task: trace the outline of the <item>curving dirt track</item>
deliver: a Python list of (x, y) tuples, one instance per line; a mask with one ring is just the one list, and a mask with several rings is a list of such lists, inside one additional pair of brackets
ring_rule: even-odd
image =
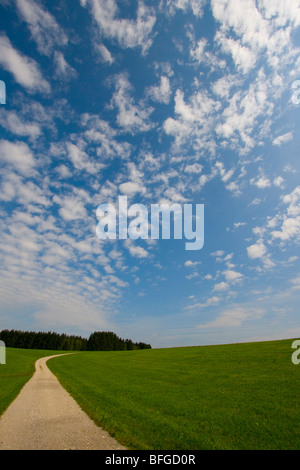
[(46, 365), (47, 360), (58, 356), (50, 356), (39, 359), (35, 364), (36, 370), (33, 376), (25, 385), (17, 397), (3, 414), (0, 420), (0, 450), (126, 450), (107, 433), (95, 424), (81, 409), (74, 399), (69, 395)]

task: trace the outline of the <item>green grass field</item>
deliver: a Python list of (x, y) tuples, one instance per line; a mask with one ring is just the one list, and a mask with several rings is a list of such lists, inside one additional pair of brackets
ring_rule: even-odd
[[(291, 362), (291, 340), (273, 342), (150, 350), (110, 352), (86, 352), (53, 359), (48, 362), (49, 367), (86, 412), (100, 425), (106, 429), (123, 444), (132, 449), (176, 450), (217, 449), (300, 449), (300, 406), (299, 401), (300, 367)], [(35, 361), (40, 357), (61, 353), (57, 351), (11, 349), (7, 347), (7, 365), (0, 365), (0, 416), (33, 374)]]
[(56, 375), (64, 386), (96, 423), (102, 426), (127, 447), (133, 449), (174, 450), (223, 449), (300, 449), (300, 405), (299, 401), (300, 379), (300, 367), (291, 362), (292, 340), (230, 345), (115, 352), (84, 352), (74, 355), (56, 358), (48, 362), (48, 366)]
[(59, 351), (32, 350), (8, 348), (6, 350), (6, 365), (0, 365), (0, 415), (1, 415), (18, 394), (26, 382), (30, 379), (34, 372), (35, 368), (34, 364), (37, 359), (54, 354), (59, 354)]

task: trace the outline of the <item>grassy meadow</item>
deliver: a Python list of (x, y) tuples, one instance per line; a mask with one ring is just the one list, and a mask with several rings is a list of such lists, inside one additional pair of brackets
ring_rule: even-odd
[(228, 345), (145, 350), (137, 351), (88, 352), (52, 359), (47, 364), (63, 385), (96, 423), (107, 430), (124, 445), (131, 449), (176, 450), (220, 449), (300, 449), (300, 405), (299, 401), (300, 379), (300, 367), (291, 363), (292, 340)]

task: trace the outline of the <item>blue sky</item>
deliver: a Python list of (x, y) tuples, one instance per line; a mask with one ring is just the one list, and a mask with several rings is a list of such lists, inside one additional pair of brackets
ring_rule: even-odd
[[(158, 1), (76, 0), (69, 2), (61, 0), (0, 0), (0, 79), (6, 83), (6, 105), (0, 105), (1, 225), (0, 250), (0, 328), (47, 330), (87, 336), (94, 330), (110, 330), (125, 338), (152, 343), (153, 347), (185, 346), (299, 337), (300, 270), (299, 265), (300, 219), (299, 142), (300, 106), (295, 81), (300, 79), (300, 5), (298, 0), (162, 0)], [(100, 203), (117, 203), (119, 195), (127, 195), (130, 204), (187, 203), (205, 205), (205, 244), (200, 251), (185, 251), (185, 240), (99, 240), (96, 235), (96, 209)]]

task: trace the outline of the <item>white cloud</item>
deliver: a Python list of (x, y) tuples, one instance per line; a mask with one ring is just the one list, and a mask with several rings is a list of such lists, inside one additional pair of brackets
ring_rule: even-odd
[(208, 42), (206, 38), (201, 38), (200, 40), (196, 41), (193, 34), (189, 33), (188, 35), (191, 42), (190, 55), (194, 63), (195, 63), (199, 66), (201, 64), (207, 67), (212, 72), (218, 69), (224, 70), (226, 68), (226, 64), (225, 60), (212, 53), (208, 48)]
[(175, 118), (169, 117), (164, 121), (163, 128), (166, 134), (174, 137), (173, 149), (177, 154), (184, 148), (186, 152), (187, 146), (192, 146), (193, 151), (200, 153), (209, 152), (214, 155), (216, 144), (213, 135), (216, 116), (216, 112), (220, 109), (221, 104), (217, 101), (211, 98), (206, 90), (201, 89), (189, 97), (186, 101), (182, 90), (178, 89), (175, 94), (175, 104), (174, 108)]
[[(252, 0), (245, 0), (242, 2), (218, 0), (212, 0), (211, 3), (213, 15), (217, 21), (221, 23), (222, 36), (224, 35), (230, 42), (234, 33), (241, 47), (248, 48), (252, 56), (249, 60), (253, 62), (256, 55), (257, 61), (263, 54), (268, 63), (276, 71), (288, 63), (292, 65), (297, 53), (296, 48), (293, 48), (291, 36), (293, 29), (299, 25), (299, 7), (298, 0), (290, 0), (283, 3), (279, 0), (272, 2), (268, 0), (262, 0), (255, 2)], [(229, 49), (238, 66), (241, 59), (244, 64), (244, 59), (233, 55), (238, 52), (230, 44)]]
[[(246, 154), (256, 145), (261, 131), (263, 134), (263, 125), (260, 129), (258, 125), (259, 116), (264, 116), (264, 119), (272, 114), (274, 106), (274, 98), (269, 96), (271, 88), (274, 92), (274, 86), (269, 83), (262, 68), (258, 71), (256, 79), (252, 81), (248, 89), (238, 89), (229, 100), (229, 104), (225, 108), (216, 125), (216, 132), (219, 137), (231, 143), (234, 147), (244, 145), (244, 149), (239, 150)], [(236, 140), (238, 135), (240, 142)], [(256, 135), (253, 137), (254, 131)]]
[(92, 160), (85, 151), (80, 148), (80, 143), (77, 145), (67, 141), (66, 145), (68, 156), (77, 170), (84, 171), (91, 174), (96, 174), (104, 166), (101, 162), (97, 161), (92, 161)]
[[(29, 247), (23, 246), (23, 250), (19, 249), (19, 254), (11, 255), (5, 259), (6, 271), (0, 272), (1, 281), (0, 286), (0, 293), (2, 301), (2, 305), (6, 312), (14, 312), (14, 321), (19, 322), (18, 313), (24, 308), (32, 312), (30, 320), (34, 322), (37, 328), (41, 330), (48, 329), (58, 331), (69, 331), (74, 334), (74, 330), (78, 329), (82, 332), (90, 333), (90, 331), (102, 329), (112, 329), (103, 301), (105, 288), (96, 284), (92, 279), (83, 280), (81, 270), (72, 278), (72, 271), (65, 271), (58, 265), (45, 266), (41, 261), (34, 263), (34, 270), (31, 265), (22, 264), (26, 259), (26, 255), (31, 261), (34, 257), (35, 251), (29, 251)], [(109, 302), (109, 297), (106, 301), (106, 307)], [(18, 256), (20, 263), (17, 262)]]
[(239, 281), (243, 278), (243, 274), (239, 272), (235, 271), (231, 269), (229, 269), (223, 272), (223, 273), (225, 276), (227, 282), (235, 282)]
[(211, 256), (217, 257), (224, 256), (225, 252), (226, 251), (221, 250), (217, 250), (217, 251), (211, 253)]
[(62, 164), (58, 167), (56, 167), (55, 171), (58, 173), (61, 178), (70, 178), (72, 176), (72, 172), (70, 170), (66, 165)]
[(184, 170), (186, 173), (195, 174), (201, 173), (203, 169), (203, 165), (202, 165), (198, 163), (196, 163), (187, 165), (186, 166)]
[(212, 297), (207, 299), (207, 301), (202, 303), (196, 303), (192, 305), (185, 307), (185, 310), (192, 310), (205, 308), (210, 306), (218, 304), (221, 300), (221, 298), (216, 296), (214, 296)]
[(177, 189), (170, 187), (164, 193), (164, 194), (168, 200), (169, 200), (173, 203), (181, 203), (188, 202), (188, 198), (187, 200)]
[(27, 144), (23, 142), (15, 142), (15, 143), (5, 140), (0, 140), (0, 159), (10, 166), (11, 165), (22, 174), (27, 176), (32, 174), (34, 170), (35, 165), (35, 161), (32, 153)]
[(146, 192), (146, 188), (142, 185), (139, 183), (129, 181), (119, 185), (119, 188), (121, 192), (122, 193), (129, 196), (139, 193), (143, 194)]
[(126, 239), (128, 240), (125, 240), (124, 244), (129, 251), (131, 255), (131, 256), (139, 258), (146, 258), (150, 255), (149, 254), (142, 246), (134, 244), (134, 242), (130, 239)]
[[(263, 145), (264, 140), (269, 136), (272, 123), (272, 118), (276, 103), (288, 85), (284, 79), (288, 70), (291, 70), (300, 51), (293, 45), (292, 32), (297, 25), (298, 10), (297, 3), (291, 0), (285, 9), (276, 4), (275, 8), (267, 8), (265, 3), (261, 1), (246, 0), (242, 2), (218, 0), (211, 0), (211, 10), (219, 27), (211, 45), (205, 37), (197, 40), (191, 26), (187, 33), (191, 43), (190, 53), (194, 66), (201, 65), (209, 66), (211, 72), (218, 66), (229, 72), (225, 74), (211, 86), (212, 96), (204, 89), (201, 79), (195, 78), (193, 86), (197, 91), (188, 96), (186, 91), (178, 89), (175, 95), (174, 116), (167, 117), (163, 126), (165, 133), (174, 137), (173, 150), (177, 152), (184, 151), (188, 152), (193, 151), (214, 156), (216, 152), (216, 135), (222, 147), (236, 150), (242, 155), (247, 155), (256, 145)], [(228, 182), (226, 188), (236, 195), (240, 192), (239, 180)], [(234, 71), (229, 60), (223, 65), (224, 52), (233, 59)], [(262, 179), (256, 179), (259, 188), (272, 183)], [(203, 175), (201, 187), (207, 182), (207, 178)], [(266, 72), (265, 66), (267, 62), (271, 69)], [(288, 133), (283, 139), (288, 139), (292, 136)], [(182, 6), (184, 10), (188, 3), (183, 2)], [(275, 144), (280, 141), (275, 139)]]
[(220, 44), (222, 51), (226, 53), (231, 54), (233, 60), (238, 71), (245, 73), (248, 73), (252, 69), (253, 69), (256, 63), (257, 57), (256, 53), (249, 48), (242, 45), (240, 40), (234, 40), (231, 38), (227, 38), (223, 33), (219, 31), (215, 37), (216, 41)]
[(204, 5), (205, 7), (206, 0), (166, 0), (166, 5), (168, 8), (171, 14), (175, 14), (175, 9), (183, 10), (181, 11), (186, 12), (190, 9), (192, 10), (193, 14), (197, 17), (202, 17), (203, 13)]
[(267, 0), (260, 0), (259, 5), (263, 15), (267, 19), (271, 19), (275, 22), (277, 26), (284, 26), (289, 23), (293, 24), (295, 26), (300, 26), (300, 13), (299, 4), (298, 0), (287, 0), (283, 3), (279, 0), (273, 0), (270, 2)]
[(293, 140), (293, 133), (292, 131), (285, 134), (279, 136), (273, 140), (273, 145), (277, 146), (281, 146), (281, 145), (291, 141)]
[[(1, 201), (16, 201), (23, 206), (28, 208), (32, 205), (34, 205), (31, 210), (37, 210), (37, 206), (41, 205), (46, 207), (51, 205), (50, 196), (51, 198), (51, 192), (41, 184), (38, 187), (33, 181), (23, 181), (22, 177), (14, 171), (14, 172), (3, 175), (0, 196)], [(28, 173), (27, 171), (27, 167), (25, 172), (20, 172), (25, 176), (32, 176), (31, 167)]]
[(0, 109), (0, 125), (7, 130), (8, 130), (14, 134), (20, 136), (27, 136), (33, 140), (37, 139), (41, 134), (41, 129), (39, 125), (35, 122), (26, 122), (21, 119), (20, 115), (13, 111), (3, 110), (5, 109)]
[(88, 6), (92, 13), (94, 19), (105, 37), (116, 40), (121, 47), (126, 48), (130, 48), (141, 47), (143, 53), (146, 53), (150, 47), (152, 43), (151, 35), (156, 19), (151, 9), (144, 5), (142, 1), (139, 2), (137, 12), (136, 20), (126, 19), (117, 17), (118, 13), (118, 9), (115, 0), (81, 0), (81, 5), (84, 7)]
[(200, 63), (203, 61), (204, 61), (205, 54), (205, 50), (207, 46), (208, 41), (204, 38), (203, 38), (198, 41), (198, 42), (193, 44), (193, 46), (190, 51), (190, 53), (191, 57), (199, 63)]
[(300, 186), (298, 186), (289, 194), (284, 195), (282, 198), (283, 203), (285, 204), (289, 204), (287, 211), (288, 215), (294, 216), (300, 214)]
[(101, 161), (107, 160), (110, 161), (115, 157), (126, 159), (130, 156), (131, 146), (128, 142), (121, 141), (116, 139), (117, 131), (111, 127), (107, 121), (100, 119), (98, 115), (93, 115), (85, 112), (81, 117), (81, 125), (85, 128), (84, 137), (89, 143), (96, 143), (96, 151), (97, 155)]
[(170, 82), (167, 76), (162, 76), (160, 80), (160, 82), (159, 86), (153, 86), (148, 88), (147, 93), (152, 99), (152, 100), (163, 103), (168, 104), (170, 100), (171, 92)]
[(252, 201), (251, 202), (250, 204), (249, 202), (249, 206), (253, 205), (257, 205), (261, 204), (262, 200), (258, 198), (256, 198)]
[(54, 60), (56, 67), (56, 77), (64, 79), (69, 80), (76, 77), (77, 76), (77, 72), (67, 63), (62, 53), (58, 51), (57, 50), (54, 54)]
[(137, 168), (134, 162), (129, 162), (127, 165), (128, 177), (128, 181), (123, 183), (119, 185), (119, 188), (120, 192), (129, 196), (132, 196), (137, 193), (144, 194), (146, 193), (146, 187), (145, 187), (143, 182), (144, 178), (144, 174)]
[(29, 91), (34, 92), (38, 91), (43, 92), (50, 92), (50, 85), (43, 77), (36, 62), (32, 59), (22, 54), (13, 48), (12, 44), (6, 36), (0, 36), (0, 48), (1, 52), (0, 57), (0, 63), (4, 69), (11, 73), (16, 81), (18, 83), (24, 87)]
[(254, 185), (260, 189), (264, 189), (269, 187), (271, 186), (271, 182), (270, 182), (269, 178), (266, 177), (262, 175), (262, 176), (255, 178), (251, 179), (250, 182), (253, 186)]
[(236, 229), (243, 226), (247, 225), (247, 223), (245, 222), (238, 222), (234, 223), (234, 228)]
[(260, 49), (266, 46), (271, 32), (267, 21), (264, 20), (252, 0), (246, 0), (242, 3), (238, 3), (234, 0), (225, 1), (221, 0), (212, 0), (211, 4), (214, 17), (222, 24), (222, 29), (227, 32), (232, 28), (241, 39), (243, 44), (250, 46), (254, 49), (256, 48)]
[(110, 64), (108, 65), (112, 65), (114, 63), (114, 59), (111, 54), (109, 50), (106, 48), (104, 44), (98, 44), (97, 43), (96, 48), (99, 52), (103, 61), (104, 62)]
[(299, 290), (300, 288), (300, 276), (299, 276), (289, 281), (291, 282), (293, 286), (292, 287), (293, 290)]
[(293, 238), (299, 238), (300, 234), (300, 216), (293, 218), (285, 218), (285, 219), (282, 224), (281, 229), (282, 230), (273, 231), (271, 234), (273, 238), (275, 238), (279, 239), (283, 241), (287, 241)]
[(223, 291), (228, 289), (229, 288), (229, 284), (225, 282), (221, 282), (216, 284), (215, 285), (213, 289), (215, 291)]
[[(278, 1), (272, 2), (261, 0), (257, 2), (246, 0), (242, 2), (218, 0), (211, 0), (211, 7), (213, 15), (220, 26), (214, 38), (220, 52), (228, 54), (232, 57), (235, 70), (239, 73), (233, 74), (227, 80), (228, 74), (217, 81), (212, 87), (213, 92), (222, 98), (228, 100), (229, 104), (224, 109), (222, 117), (217, 120), (215, 128), (218, 136), (232, 147), (237, 148), (242, 143), (244, 147), (243, 153), (247, 154), (254, 146), (261, 143), (268, 134), (276, 100), (280, 97), (288, 85), (284, 78), (288, 70), (295, 69), (295, 62), (299, 54), (299, 50), (294, 44), (292, 34), (298, 25), (299, 7), (297, 0), (291, 0), (283, 5)], [(273, 145), (280, 145), (292, 139), (292, 133), (288, 133), (273, 140)], [(198, 45), (199, 59), (205, 57), (206, 49), (206, 43), (202, 40)], [(246, 74), (252, 78), (247, 91), (244, 87), (246, 82), (241, 82), (242, 74)], [(270, 69), (267, 76), (263, 64), (267, 63)], [(241, 78), (239, 89), (237, 76)], [(241, 142), (237, 140), (238, 135)], [(232, 95), (233, 90), (237, 91)]]
[[(261, 261), (265, 269), (269, 269), (274, 267), (276, 263), (271, 258), (264, 240), (268, 242), (270, 246), (274, 245), (275, 241), (279, 241), (282, 246), (293, 240), (296, 242), (300, 240), (300, 187), (298, 186), (292, 192), (281, 197), (282, 203), (287, 205), (287, 209), (278, 212), (273, 216), (268, 216), (264, 226), (253, 228), (253, 233), (259, 237), (256, 243), (247, 247), (247, 254), (250, 259), (256, 259)], [(282, 184), (281, 179), (278, 183)]]
[(262, 318), (266, 314), (266, 310), (261, 308), (250, 308), (238, 307), (234, 307), (229, 309), (225, 310), (218, 315), (217, 318), (205, 324), (201, 324), (197, 325), (200, 329), (209, 328), (228, 328), (237, 327), (241, 326), (244, 322), (249, 321), (258, 320)]
[(32, 0), (16, 0), (16, 4), (19, 12), (23, 20), (28, 24), (32, 37), (35, 41), (38, 49), (41, 53), (49, 56), (54, 48), (58, 46), (64, 46), (68, 43), (68, 39), (62, 29), (57, 23), (54, 17), (39, 4)]
[(276, 230), (271, 232), (272, 237), (276, 239), (280, 239), (282, 242), (287, 241), (293, 238), (298, 239), (300, 238), (300, 186), (298, 186), (289, 194), (284, 195), (281, 199), (282, 199), (283, 203), (288, 205), (286, 212), (282, 214), (281, 220), (283, 220), (281, 227), (281, 230)]
[(221, 180), (225, 183), (231, 178), (235, 171), (234, 167), (227, 171), (225, 170), (224, 165), (222, 162), (218, 161), (215, 164), (215, 165), (219, 172), (221, 177)]
[(276, 177), (273, 181), (273, 184), (278, 187), (282, 187), (284, 183), (285, 179), (280, 176)]
[(228, 99), (231, 93), (231, 89), (242, 83), (243, 82), (236, 77), (237, 76), (231, 75), (224, 75), (219, 79), (211, 85), (213, 92), (222, 98), (224, 98)]
[(149, 121), (149, 117), (153, 110), (147, 106), (142, 102), (136, 103), (130, 94), (132, 88), (126, 75), (121, 73), (115, 80), (116, 90), (111, 101), (112, 106), (118, 108), (117, 122), (119, 126), (130, 132), (142, 132), (150, 130), (154, 125)]
[(25, 205), (31, 203), (36, 205), (40, 204), (46, 207), (51, 205), (49, 197), (49, 191), (38, 186), (32, 182), (28, 182), (25, 184), (19, 184), (17, 190), (18, 198), (18, 202)]
[(250, 245), (252, 246), (247, 247), (247, 251), (249, 258), (254, 259), (266, 257), (265, 256), (267, 252), (267, 249), (262, 240), (259, 240), (256, 244)]
[(209, 116), (216, 107), (219, 107), (217, 103), (212, 99), (208, 96), (207, 92), (201, 90), (196, 93), (190, 101), (190, 105), (185, 103), (183, 91), (177, 89), (175, 97), (175, 113), (179, 115), (184, 121), (193, 122), (198, 122), (202, 123), (206, 116)]
[(189, 260), (187, 260), (184, 265), (187, 267), (194, 267), (200, 264), (200, 262), (193, 261)]
[(64, 220), (68, 221), (82, 219), (87, 219), (87, 212), (85, 208), (84, 203), (80, 198), (76, 197), (76, 195), (72, 196), (65, 196), (63, 197), (56, 195), (53, 198), (53, 202), (58, 203), (56, 204), (60, 205), (59, 213)]

